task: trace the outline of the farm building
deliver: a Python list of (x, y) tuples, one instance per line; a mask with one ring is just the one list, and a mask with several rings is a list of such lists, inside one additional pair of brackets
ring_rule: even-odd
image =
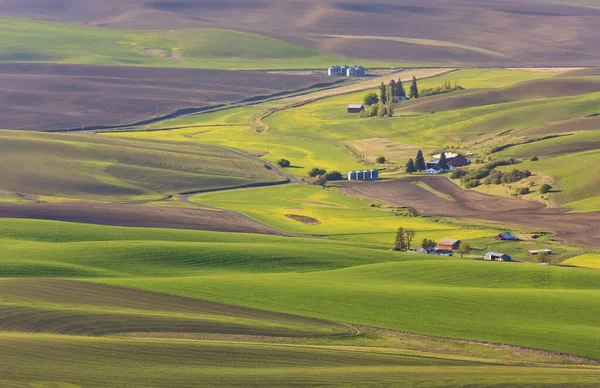
[(366, 70), (363, 66), (357, 65), (350, 67), (346, 65), (342, 66), (342, 67), (335, 65), (328, 68), (328, 76), (335, 76), (358, 77), (364, 77), (366, 74)]
[(503, 232), (505, 233), (501, 233), (496, 236), (495, 239), (499, 241), (510, 241), (518, 239), (510, 233), (508, 232)]
[(439, 160), (433, 160), (426, 163), (426, 172), (429, 174), (438, 174), (444, 172), (450, 171), (451, 172), (454, 168), (449, 164), (448, 163), (448, 168), (449, 169), (445, 170), (439, 167)]
[(455, 256), (452, 250), (444, 249), (437, 249), (430, 253), (438, 256), (451, 257)]
[(360, 104), (349, 104), (348, 107), (348, 113), (361, 113), (363, 110), (364, 112), (364, 105)]
[(356, 171), (352, 171), (348, 173), (348, 180), (350, 181), (361, 180), (376, 180), (379, 178), (377, 169), (371, 169), (373, 170)]
[(493, 261), (511, 261), (511, 257), (507, 255), (502, 253), (492, 252), (487, 252), (485, 255), (484, 260)]
[(438, 242), (437, 247), (438, 249), (453, 250), (458, 249), (460, 245), (461, 241), (456, 239), (454, 239), (444, 238)]
[(341, 67), (336, 65), (335, 66), (331, 66), (328, 70), (328, 75), (331, 76), (337, 76), (341, 75)]
[(528, 253), (529, 255), (533, 256), (537, 255), (541, 253), (547, 253), (545, 254), (551, 255), (552, 253), (552, 251), (548, 249), (542, 249), (540, 250), (529, 250)]
[[(470, 160), (466, 158), (462, 155), (461, 154), (451, 153), (445, 152), (445, 155), (448, 162), (448, 165), (454, 167), (463, 167), (470, 163)], [(433, 159), (439, 161), (440, 157), (441, 159), (441, 154), (436, 154), (438, 155), (433, 155)]]

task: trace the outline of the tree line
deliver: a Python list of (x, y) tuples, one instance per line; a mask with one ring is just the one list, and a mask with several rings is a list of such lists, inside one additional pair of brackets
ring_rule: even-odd
[(397, 82), (393, 79), (386, 85), (382, 82), (379, 88), (379, 95), (374, 92), (370, 92), (363, 98), (363, 105), (370, 107), (361, 113), (361, 117), (372, 117), (377, 116), (382, 118), (385, 117), (393, 117), (394, 111), (394, 99), (415, 99), (420, 97), (416, 77), (413, 76), (413, 79), (407, 96), (407, 94), (401, 79), (399, 78)]
[[(421, 172), (427, 170), (425, 161), (424, 156), (421, 150), (418, 150), (417, 154), (415, 159), (410, 158), (407, 162), (405, 166), (405, 171), (411, 174), (415, 172)], [(438, 165), (442, 170), (449, 170), (449, 164), (445, 152), (442, 152), (440, 158)]]

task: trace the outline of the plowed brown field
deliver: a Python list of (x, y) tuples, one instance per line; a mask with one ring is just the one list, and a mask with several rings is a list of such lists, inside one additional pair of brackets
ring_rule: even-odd
[[(345, 182), (337, 185), (351, 194), (388, 203), (397, 206), (415, 207), (422, 214), (428, 216), (440, 216), (487, 221), (541, 230), (550, 230), (555, 232), (558, 239), (571, 243), (600, 247), (600, 213), (567, 213), (569, 209), (548, 208), (542, 203), (517, 199), (493, 196), (463, 189), (444, 177), (422, 176), (415, 176), (390, 181), (378, 182)], [(421, 182), (427, 185), (433, 190), (429, 191), (416, 184)], [(442, 195), (435, 195), (437, 191)]]

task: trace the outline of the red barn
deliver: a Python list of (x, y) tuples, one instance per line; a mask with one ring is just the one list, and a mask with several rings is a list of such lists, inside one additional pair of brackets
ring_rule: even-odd
[(445, 238), (445, 239), (440, 240), (437, 246), (438, 249), (451, 250), (455, 250), (459, 248), (460, 246), (461, 241), (460, 240), (452, 239)]

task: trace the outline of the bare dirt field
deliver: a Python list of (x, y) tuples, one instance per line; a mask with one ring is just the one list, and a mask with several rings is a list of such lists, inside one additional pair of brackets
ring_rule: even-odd
[[(444, 177), (416, 176), (389, 181), (375, 182), (346, 182), (336, 185), (349, 193), (372, 200), (385, 202), (395, 206), (412, 207), (418, 209), (421, 214), (428, 216), (438, 216), (480, 220), (541, 230), (550, 230), (555, 232), (558, 239), (571, 243), (599, 247), (600, 243), (600, 213), (567, 213), (568, 209), (548, 208), (543, 204), (526, 200), (493, 196), (463, 189)], [(430, 190), (423, 189), (422, 184), (429, 186)]]
[(118, 226), (154, 228), (165, 228), (265, 234), (280, 235), (284, 233), (277, 230), (253, 221), (235, 212), (164, 206), (149, 206), (126, 204), (117, 204), (82, 202), (61, 202), (55, 203), (18, 204), (0, 203), (0, 218), (22, 218)]
[(360, 0), (289, 0), (285, 1), (265, 0), (179, 0), (175, 1), (149, 0), (63, 0), (59, 2), (44, 0), (1, 0), (0, 14), (117, 28), (155, 29), (190, 28), (223, 28), (253, 32), (287, 40), (334, 54), (382, 60), (456, 64), (461, 63), (516, 66), (576, 66), (600, 64), (598, 32), (600, 9), (530, 0), (506, 0), (499, 2), (472, 0), (404, 0), (400, 2), (393, 0), (364, 1)]
[(308, 88), (320, 82), (319, 76), (302, 75), (270, 74), (261, 72), (179, 69), (168, 69), (110, 66), (46, 64), (0, 64), (0, 129), (53, 130), (75, 129), (83, 127), (110, 126), (134, 123), (168, 115), (183, 109), (196, 109), (240, 101), (256, 96), (267, 96), (282, 92)]

